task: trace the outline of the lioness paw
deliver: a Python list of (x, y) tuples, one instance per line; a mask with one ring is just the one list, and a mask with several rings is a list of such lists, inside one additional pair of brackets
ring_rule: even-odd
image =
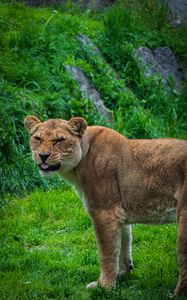
[(90, 283), (86, 285), (86, 288), (94, 288), (98, 286), (101, 287), (106, 288), (108, 289), (113, 288), (115, 287), (115, 283), (104, 282), (101, 280), (97, 280), (99, 281), (95, 281)]
[(86, 285), (86, 288), (94, 288), (98, 286), (98, 281), (93, 281), (95, 282), (92, 282)]
[(120, 264), (118, 274), (118, 276), (121, 276), (127, 273), (132, 271), (133, 269), (133, 263), (132, 259), (127, 259), (127, 260)]

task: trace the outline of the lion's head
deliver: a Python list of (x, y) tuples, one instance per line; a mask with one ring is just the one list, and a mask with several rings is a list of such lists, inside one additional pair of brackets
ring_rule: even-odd
[(86, 121), (82, 118), (73, 118), (69, 121), (58, 119), (50, 119), (42, 123), (37, 117), (33, 116), (27, 116), (25, 119), (24, 124), (30, 135), (30, 145), (33, 159), (38, 166), (42, 175), (48, 175), (60, 170), (66, 172), (76, 167), (79, 163), (82, 157), (81, 139), (87, 126)]

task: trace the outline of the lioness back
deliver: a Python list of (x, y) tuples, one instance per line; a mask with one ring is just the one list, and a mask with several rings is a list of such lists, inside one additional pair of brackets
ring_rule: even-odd
[[(100, 207), (104, 207), (112, 205), (108, 199), (107, 203), (101, 201), (108, 195), (114, 194), (112, 201), (114, 204), (116, 195), (116, 202), (120, 201), (125, 210), (127, 223), (165, 223), (175, 221), (176, 217), (175, 211), (177, 198), (176, 196), (180, 191), (185, 173), (184, 165), (187, 158), (187, 142), (182, 140), (170, 139), (134, 140), (127, 139), (118, 133), (108, 128), (92, 126), (87, 128), (86, 133), (89, 137), (91, 145), (82, 165), (81, 172), (82, 180), (89, 189), (91, 196), (89, 201), (92, 202), (92, 194), (97, 195), (96, 198), (100, 198), (98, 205)], [(98, 191), (94, 186), (98, 184)], [(94, 199), (94, 206), (96, 205)]]

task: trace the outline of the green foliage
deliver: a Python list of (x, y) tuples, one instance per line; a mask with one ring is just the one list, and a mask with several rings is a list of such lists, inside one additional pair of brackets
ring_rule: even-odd
[[(23, 193), (32, 189), (37, 186), (47, 187), (47, 182), (40, 178), (30, 158), (28, 144), (28, 137), (23, 125), (23, 120), (27, 114), (31, 114), (36, 115), (43, 120), (49, 117), (64, 118), (69, 118), (74, 115), (84, 115), (88, 120), (88, 113), (89, 109), (93, 109), (86, 98), (82, 100), (80, 92), (76, 84), (65, 72), (62, 64), (76, 47), (76, 43), (72, 39), (72, 33), (71, 28), (79, 28), (79, 20), (77, 17), (73, 18), (67, 14), (56, 16), (55, 12), (45, 9), (40, 11), (39, 9), (26, 8), (21, 5), (9, 6), (0, 6), (1, 13), (0, 16), (0, 31), (1, 35), (0, 42), (0, 69), (1, 73), (0, 90), (0, 116), (1, 120), (0, 135), (1, 139), (0, 148), (1, 173), (0, 182), (2, 193)], [(89, 118), (91, 120), (95, 119), (94, 111)]]
[(98, 253), (91, 223), (80, 202), (71, 189), (65, 187), (62, 189), (56, 189), (44, 193), (38, 190), (23, 199), (6, 200), (0, 210), (0, 296), (1, 300), (8, 299), (69, 299), (73, 300), (104, 299), (114, 300), (119, 299), (165, 300), (169, 298), (175, 287), (178, 277), (178, 269), (176, 253), (176, 225), (157, 226), (133, 225), (133, 252), (134, 268), (132, 274), (128, 274), (119, 280), (115, 290), (105, 290), (101, 288), (91, 289), (86, 289), (85, 285), (99, 277), (99, 268)]
[[(23, 193), (32, 189), (36, 186), (46, 188), (50, 185), (54, 186), (54, 182), (48, 183), (39, 177), (30, 157), (28, 143), (28, 138), (22, 122), (27, 114), (35, 114), (42, 120), (48, 118), (68, 118), (78, 115), (86, 118), (89, 124), (105, 124), (88, 99), (82, 98), (78, 85), (66, 72), (65, 65), (71, 65), (79, 67), (88, 77), (90, 81), (99, 91), (106, 106), (112, 110), (114, 118), (114, 128), (130, 137), (136, 138), (167, 137), (165, 136), (186, 138), (186, 96), (176, 94), (173, 90), (169, 93), (159, 80), (144, 78), (143, 73), (138, 67), (133, 57), (134, 49), (139, 46), (155, 47), (165, 45), (171, 47), (186, 63), (186, 28), (174, 29), (169, 26), (165, 9), (157, 7), (156, 0), (149, 1), (143, 0), (129, 4), (125, 1), (117, 3), (103, 12), (94, 13), (90, 10), (83, 11), (69, 3), (66, 5), (56, 6), (56, 10), (50, 7), (46, 8), (37, 8), (27, 7), (23, 4), (18, 4), (14, 1), (3, 1), (0, 6), (0, 132), (0, 178), (1, 194), (8, 193)], [(87, 34), (99, 47), (104, 59), (96, 55), (87, 47), (82, 45), (76, 39), (76, 34)], [(114, 67), (117, 73), (111, 69), (110, 64)], [(59, 180), (55, 185), (59, 186)]]
[[(117, 124), (119, 124), (119, 119), (123, 121), (124, 131), (128, 136), (139, 137), (157, 137), (161, 136), (182, 137), (186, 137), (186, 112), (187, 110), (186, 93), (185, 89), (182, 94), (177, 94), (173, 87), (172, 81), (170, 81), (171, 85), (170, 93), (163, 84), (160, 78), (145, 78), (143, 70), (140, 70), (134, 59), (134, 52), (137, 47), (144, 46), (154, 48), (165, 45), (171, 48), (183, 61), (187, 63), (185, 46), (187, 42), (187, 35), (185, 35), (187, 28), (185, 25), (178, 29), (173, 29), (168, 21), (168, 15), (166, 7), (158, 6), (157, 0), (148, 1), (144, 0), (138, 1), (135, 0), (130, 4), (124, 1), (120, 1), (107, 10), (104, 16), (104, 30), (99, 40), (100, 48), (107, 59), (114, 67), (124, 81), (123, 83), (133, 91), (135, 97), (128, 107), (129, 102), (117, 95), (113, 102), (119, 104), (120, 114), (117, 113)], [(112, 86), (109, 95), (113, 95), (116, 87)], [(128, 100), (133, 98), (128, 96)]]

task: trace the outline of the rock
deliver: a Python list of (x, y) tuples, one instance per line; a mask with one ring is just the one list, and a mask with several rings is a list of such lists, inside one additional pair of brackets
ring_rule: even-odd
[(113, 121), (112, 116), (112, 112), (108, 109), (105, 106), (98, 91), (92, 86), (89, 80), (81, 70), (74, 66), (71, 66), (65, 65), (66, 70), (70, 75), (72, 78), (76, 80), (79, 86), (83, 97), (90, 99), (94, 104), (94, 105), (101, 116), (104, 120), (111, 124)]
[(169, 8), (173, 16), (175, 21), (177, 24), (181, 24), (183, 22), (187, 21), (187, 1), (185, 0), (171, 0), (168, 2)]
[[(85, 7), (90, 8), (96, 11), (98, 10), (102, 10), (109, 5), (111, 5), (116, 1), (114, 0), (84, 0), (82, 1), (83, 7)], [(76, 2), (80, 3), (82, 2), (78, 1)]]
[(181, 24), (182, 23), (187, 22), (187, 0), (158, 0), (159, 4), (166, 6), (169, 10), (171, 14), (172, 20), (172, 24), (175, 26), (177, 26)]
[(134, 57), (137, 62), (139, 67), (143, 69), (145, 77), (149, 77), (154, 74), (156, 73), (160, 74), (161, 72), (161, 71), (160, 67), (156, 61), (152, 52), (151, 49), (150, 49), (146, 47), (140, 47), (135, 51), (134, 56)]
[[(163, 5), (164, 7), (168, 7), (168, 9), (170, 12), (172, 17), (172, 21), (173, 25), (177, 26), (186, 21), (187, 21), (187, 0), (157, 0), (159, 4)], [(105, 8), (105, 7), (113, 4), (118, 1), (116, 0), (83, 0), (82, 2), (84, 7), (90, 8), (96, 10), (101, 10)], [(126, 3), (130, 3), (130, 4), (134, 2), (133, 0), (126, 0)], [(74, 1), (77, 2), (79, 1)], [(41, 1), (43, 0), (39, 0)], [(54, 1), (56, 0), (52, 0)]]
[(90, 38), (83, 34), (80, 34), (76, 36), (76, 39), (83, 44), (83, 45), (88, 47), (92, 53), (92, 54), (97, 56), (102, 62), (103, 60), (103, 58), (100, 51), (92, 41)]
[(139, 47), (135, 52), (134, 56), (140, 68), (144, 70), (144, 73), (145, 77), (149, 77), (153, 75), (160, 75), (164, 84), (165, 84), (170, 87), (170, 82), (169, 77), (171, 76), (173, 78), (174, 84), (174, 88), (179, 91), (181, 89), (183, 80), (184, 78), (184, 66), (179, 61), (179, 60), (169, 47), (161, 47), (157, 48), (154, 50), (152, 50), (146, 47)]
[(76, 39), (84, 46), (84, 50), (86, 46), (91, 53), (93, 57), (94, 56), (98, 58), (97, 59), (100, 64), (104, 64), (106, 69), (106, 72), (114, 75), (116, 79), (120, 79), (120, 77), (118, 73), (113, 69), (111, 65), (108, 65), (104, 58), (103, 57), (99, 49), (98, 48), (90, 38), (85, 35), (81, 34), (80, 34), (76, 36)]
[(163, 77), (165, 76), (166, 80), (167, 78), (167, 77), (171, 75), (172, 76), (174, 81), (174, 85), (176, 89), (180, 89), (182, 85), (182, 82), (184, 78), (183, 71), (184, 71), (184, 67), (177, 57), (172, 51), (169, 47), (160, 47), (154, 50), (153, 51), (153, 52), (155, 59), (160, 67), (161, 65), (161, 70), (163, 70)]

